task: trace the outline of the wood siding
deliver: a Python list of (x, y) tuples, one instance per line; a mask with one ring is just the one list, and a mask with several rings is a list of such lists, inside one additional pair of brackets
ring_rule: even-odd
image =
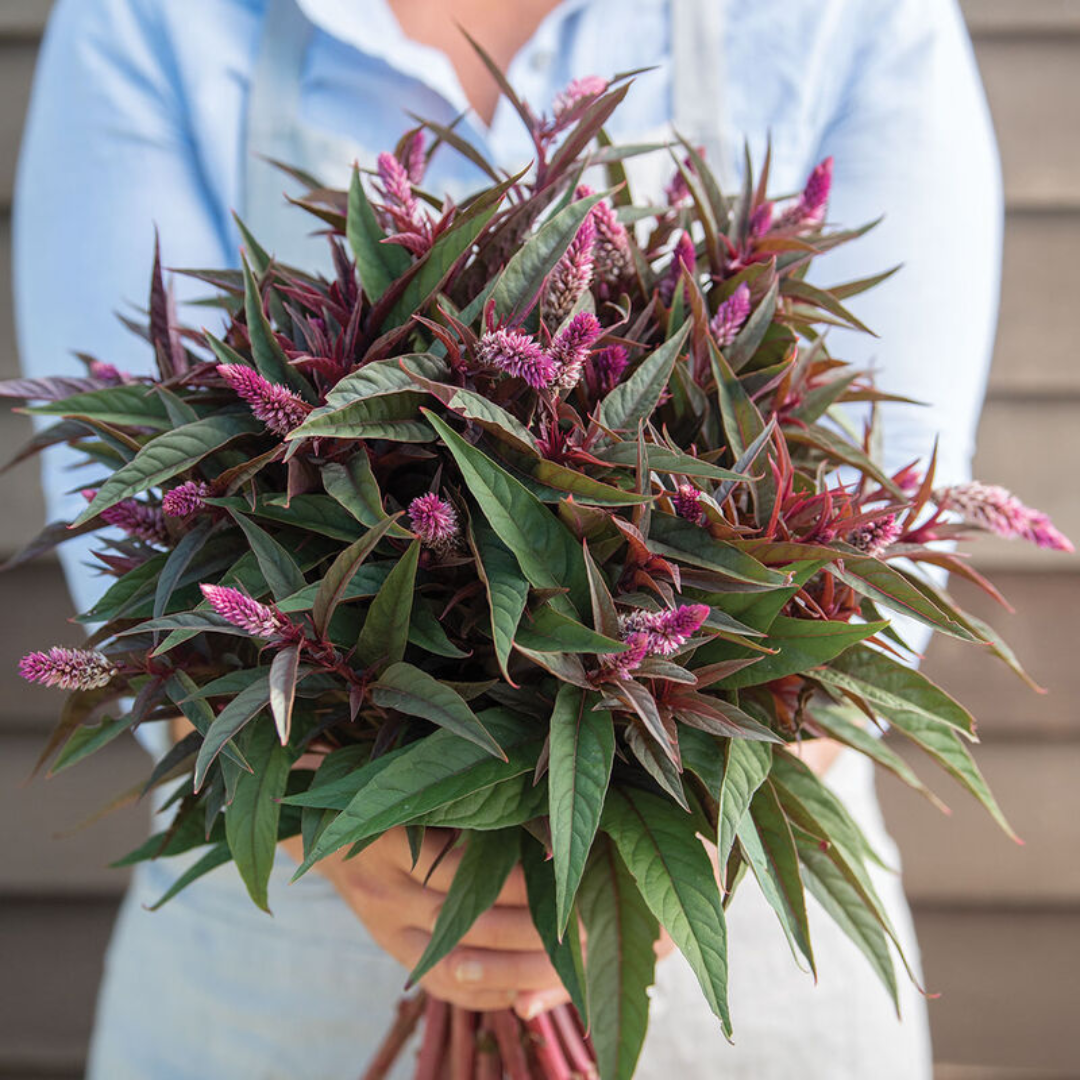
[[(979, 762), (1026, 845), (1016, 846), (997, 832), (966, 794), (915, 763), (954, 810), (946, 820), (916, 795), (886, 778), (880, 786), (886, 815), (903, 853), (905, 877), (916, 915), (928, 988), (943, 995), (930, 1005), (940, 1080), (1062, 1080), (1080, 1075), (1073, 1024), (1080, 957), (1080, 751), (1080, 667), (1066, 617), (1080, 608), (1080, 562), (1001, 543), (984, 545), (978, 562), (990, 568), (1018, 614), (996, 613), (966, 585), (955, 589), (975, 613), (994, 618), (1048, 695), (1034, 695), (1000, 664), (948, 639), (934, 644), (927, 668), (981, 718)], [(978, 474), (1016, 488), (1051, 513), (1067, 532), (1080, 537), (1080, 501), (1064, 470), (1080, 458), (1080, 374), (1074, 326), (1080, 266), (1080, 0), (963, 0), (1000, 138), (1008, 202), (1001, 322), (978, 454)], [(56, 698), (28, 689), (10, 674), (22, 652), (72, 638), (67, 597), (55, 563), (46, 562), (0, 579), (0, 596), (10, 616), (0, 629), (0, 934), (0, 1079), (80, 1076), (102, 957), (125, 877), (105, 864), (137, 842), (146, 827), (143, 808), (124, 809), (74, 838), (56, 838), (82, 822), (143, 768), (140, 750), (124, 741), (67, 775), (23, 785), (54, 715)], [(10, 202), (19, 133), (48, 0), (0, 0), (0, 378), (16, 371), (10, 290)], [(0, 477), (0, 558), (32, 537), (43, 515), (35, 468), (26, 466)], [(6, 459), (29, 435), (24, 418), (0, 415), (0, 458)]]

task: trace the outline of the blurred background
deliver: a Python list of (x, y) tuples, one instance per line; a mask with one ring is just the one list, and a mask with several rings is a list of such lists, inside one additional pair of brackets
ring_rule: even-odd
[[(933, 645), (927, 669), (980, 717), (983, 743), (977, 758), (1026, 846), (1019, 848), (1000, 835), (966, 795), (930, 777), (955, 812), (947, 819), (898, 783), (881, 782), (889, 826), (901, 846), (930, 989), (942, 996), (930, 1004), (939, 1080), (1061, 1080), (1080, 1077), (1080, 1042), (1074, 1021), (1080, 992), (1080, 665), (1075, 613), (1080, 609), (1080, 559), (985, 541), (977, 559), (1019, 611), (1011, 617), (959, 584), (954, 591), (965, 607), (994, 620), (1049, 695), (1037, 698), (1001, 665), (945, 638)], [(1075, 336), (1080, 273), (1080, 0), (962, 0), (993, 112), (1003, 157), (1008, 210), (1001, 316), (991, 387), (981, 427), (976, 475), (1008, 486), (1042, 509), (1074, 540), (1080, 537), (1080, 497), (1075, 470), (1080, 457), (1080, 369)], [(145, 838), (145, 811), (137, 807), (110, 816), (73, 840), (59, 837), (145, 773), (145, 757), (130, 739), (53, 781), (23, 785), (56, 714), (57, 697), (32, 690), (14, 676), (22, 653), (71, 639), (68, 600), (57, 564), (47, 560), (0, 579), (0, 843), (0, 1080), (80, 1077), (103, 953), (126, 877), (104, 865)], [(0, 378), (17, 373), (11, 303), (9, 214), (14, 167), (38, 42), (51, 0), (0, 0)], [(43, 519), (35, 467), (5, 475), (0, 488), (0, 561), (33, 536)], [(8, 459), (30, 434), (28, 422), (0, 412), (0, 460)]]

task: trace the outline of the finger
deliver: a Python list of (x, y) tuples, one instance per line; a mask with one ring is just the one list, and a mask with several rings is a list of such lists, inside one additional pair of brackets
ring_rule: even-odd
[(466, 988), (439, 974), (433, 972), (421, 979), (421, 986), (432, 995), (453, 1005), (476, 1012), (490, 1012), (503, 1010), (513, 1006), (516, 993), (508, 991), (489, 991)]
[[(528, 902), (523, 870), (518, 865), (510, 873), (495, 903), (500, 906), (525, 906)], [(428, 887), (443, 893), (448, 891), (452, 882), (464, 849), (454, 849), (435, 869), (427, 880)], [(421, 880), (426, 877), (428, 865), (421, 861), (413, 875)]]
[[(467, 988), (504, 991), (543, 990), (552, 989), (561, 983), (546, 953), (533, 951), (499, 951), (459, 945), (432, 970), (442, 970), (456, 985)], [(409, 957), (409, 963), (414, 967), (430, 940), (430, 934), (411, 928), (407, 928), (398, 935), (403, 954)]]
[(513, 1006), (514, 1011), (521, 1019), (530, 1020), (543, 1013), (570, 1001), (570, 996), (561, 984), (558, 988), (541, 991), (525, 991), (519, 994), (515, 1000)]
[(529, 909), (525, 907), (496, 906), (483, 913), (461, 939), (461, 945), (499, 951), (542, 952), (544, 947), (533, 923)]
[(423, 880), (438, 860), (448, 861), (455, 869), (464, 851), (463, 846), (454, 847), (447, 853), (447, 843), (454, 844), (456, 834), (451, 830), (431, 828), (425, 829), (419, 852), (414, 864), (413, 851), (408, 839), (407, 830), (402, 826), (388, 831), (382, 839), (386, 841), (385, 852), (386, 858), (399, 869)]

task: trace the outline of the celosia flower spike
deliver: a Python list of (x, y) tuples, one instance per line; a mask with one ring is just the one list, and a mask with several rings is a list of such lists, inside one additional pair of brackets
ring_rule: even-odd
[(603, 329), (594, 314), (587, 312), (580, 312), (572, 318), (566, 327), (554, 340), (551, 347), (550, 354), (557, 366), (554, 385), (562, 389), (571, 389), (580, 381), (585, 361), (592, 346), (603, 334)]
[(286, 435), (304, 421), (311, 408), (299, 396), (284, 386), (270, 382), (254, 369), (242, 364), (225, 364), (217, 366), (217, 372), (249, 406), (253, 414), (273, 432), (280, 435)]
[(674, 508), (678, 516), (695, 524), (702, 524), (706, 516), (701, 506), (701, 493), (695, 488), (687, 484), (681, 484), (672, 498)]
[(484, 367), (493, 368), (522, 379), (534, 388), (539, 389), (549, 386), (557, 372), (557, 364), (532, 337), (519, 331), (503, 329), (496, 329), (484, 335), (477, 344), (477, 358)]
[(88, 366), (89, 373), (93, 378), (110, 385), (117, 385), (126, 381), (126, 377), (112, 364), (96, 360), (91, 360)]
[(586, 99), (596, 97), (604, 93), (609, 85), (607, 80), (596, 74), (572, 80), (566, 88), (557, 94), (553, 102), (553, 111), (556, 124), (563, 122), (571, 111)]
[(880, 555), (900, 537), (901, 529), (895, 515), (890, 514), (854, 529), (847, 536), (845, 541), (867, 555), (875, 557)]
[(819, 225), (824, 221), (832, 183), (833, 169), (833, 157), (826, 158), (814, 168), (800, 197), (782, 216), (779, 223), (780, 227), (813, 227)]
[(225, 586), (202, 584), (200, 588), (203, 595), (214, 611), (233, 625), (258, 637), (270, 638), (279, 634), (291, 625), (288, 619), (278, 611), (257, 601), (235, 588)]
[(759, 205), (753, 212), (750, 219), (748, 228), (750, 237), (756, 239), (766, 234), (769, 230), (772, 224), (774, 209), (774, 204), (769, 200)]
[(660, 293), (661, 299), (665, 305), (670, 306), (674, 297), (676, 290), (685, 270), (693, 274), (696, 263), (696, 257), (694, 243), (689, 233), (684, 231), (680, 236), (677, 242), (672, 256), (672, 260), (660, 285)]
[[(605, 200), (595, 205), (591, 215), (596, 231), (596, 238), (594, 246), (594, 275), (601, 288), (601, 297), (606, 298), (629, 274), (632, 268), (632, 260), (626, 228), (618, 220), (616, 212)], [(576, 190), (576, 198), (585, 198), (594, 194), (594, 189), (582, 183)]]
[(393, 154), (384, 151), (379, 154), (377, 160), (377, 169), (384, 195), (389, 206), (411, 220), (415, 218), (418, 208), (416, 199), (412, 192), (409, 172)]
[(751, 306), (750, 290), (746, 282), (742, 282), (731, 295), (719, 305), (716, 313), (710, 323), (710, 328), (718, 346), (724, 348), (732, 344), (748, 318)]
[(106, 686), (119, 671), (107, 656), (95, 650), (54, 647), (45, 652), (33, 652), (23, 657), (19, 664), (19, 674), (28, 681), (67, 690), (89, 690)]
[(546, 283), (543, 301), (543, 316), (548, 325), (558, 325), (570, 312), (577, 301), (589, 287), (593, 279), (594, 257), (593, 250), (596, 237), (596, 228), (591, 214), (585, 219), (567, 250), (556, 265)]
[[(125, 499), (102, 511), (100, 517), (105, 523), (120, 529), (128, 536), (156, 546), (165, 546), (168, 541), (168, 534), (161, 509), (130, 498)], [(86, 489), (81, 493), (89, 502), (97, 495), (96, 490)]]
[(425, 137), (422, 129), (416, 131), (409, 140), (406, 150), (406, 168), (408, 180), (413, 184), (418, 184), (422, 181), (426, 167), (425, 144)]
[(665, 656), (671, 655), (684, 645), (703, 624), (709, 613), (709, 608), (702, 604), (681, 605), (677, 608), (661, 612), (635, 611), (619, 618), (625, 641), (636, 633), (646, 633), (648, 641), (647, 653)]
[(204, 499), (210, 495), (210, 488), (208, 484), (202, 481), (188, 481), (170, 490), (164, 494), (162, 501), (162, 510), (166, 516), (175, 517), (186, 517), (205, 508)]
[(1046, 513), (1025, 506), (1018, 498), (1003, 487), (974, 481), (936, 490), (933, 494), (933, 499), (941, 509), (954, 511), (968, 524), (984, 529), (1004, 537), (1025, 539), (1043, 548), (1068, 552), (1075, 551), (1072, 542), (1055, 528)]
[(607, 393), (620, 383), (628, 365), (628, 355), (625, 348), (620, 345), (612, 345), (598, 352), (593, 361), (601, 393)]
[(600, 659), (603, 667), (622, 680), (628, 680), (632, 678), (632, 673), (638, 668), (649, 652), (649, 636), (647, 632), (633, 632), (626, 638), (627, 650), (621, 653), (601, 654)]
[(451, 504), (434, 493), (428, 493), (412, 500), (408, 508), (408, 513), (412, 530), (420, 540), (422, 545), (440, 551), (445, 551), (453, 547), (459, 534), (459, 526), (457, 512)]

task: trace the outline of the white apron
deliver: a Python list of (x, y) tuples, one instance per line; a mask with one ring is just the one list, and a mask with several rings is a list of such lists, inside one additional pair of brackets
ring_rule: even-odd
[[(220, 868), (152, 915), (143, 909), (163, 894), (191, 859), (139, 865), (122, 911), (107, 958), (88, 1075), (91, 1080), (342, 1080), (357, 1076), (390, 1022), (406, 972), (378, 948), (329, 883), (314, 873), (289, 886), (291, 861), (280, 853), (269, 887), (273, 920), (253, 907), (232, 865)], [(775, 916), (750, 880), (732, 902), (729, 919), (731, 997), (736, 1046), (726, 1044), (688, 965), (677, 954), (659, 964), (649, 1031), (637, 1077), (641, 1080), (720, 1078), (730, 1080), (929, 1080), (931, 1070), (925, 1007), (916, 992), (901, 979), (904, 1023), (899, 1024), (866, 959), (808, 897), (819, 984), (797, 967)], [(313, 28), (293, 0), (270, 0), (250, 96), (242, 216), (262, 245), (284, 262), (302, 266), (326, 265), (326, 240), (312, 236), (312, 219), (284, 202), (288, 178), (261, 158), (273, 158), (304, 169), (331, 185), (346, 186), (353, 160), (371, 165), (376, 151), (302, 124), (298, 111), (301, 72)], [(727, 187), (737, 171), (723, 125), (722, 25), (728, 4), (716, 0), (672, 0), (674, 126), (695, 144), (703, 144)], [(883, 858), (897, 864), (896, 851), (880, 820), (869, 762), (848, 753), (828, 776)], [(913, 960), (918, 962), (910, 918), (897, 876), (877, 873), (878, 887)], [(671, 168), (664, 154), (633, 163), (635, 191), (659, 194)], [(393, 1079), (408, 1080), (412, 1058), (406, 1054)], [(641, 133), (644, 138), (668, 137), (667, 130)]]

